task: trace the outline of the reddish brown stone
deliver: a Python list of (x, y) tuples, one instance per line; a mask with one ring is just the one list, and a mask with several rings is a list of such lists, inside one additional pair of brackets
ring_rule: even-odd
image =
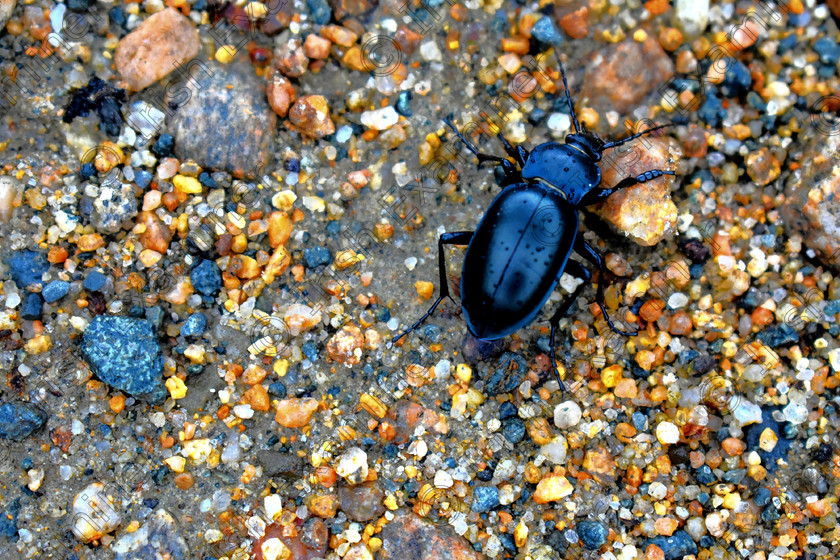
[(596, 52), (587, 67), (581, 99), (588, 98), (587, 105), (602, 113), (614, 110), (622, 114), (626, 114), (635, 108), (653, 91), (662, 83), (674, 75), (673, 63), (654, 37), (648, 37), (642, 44), (630, 38), (618, 44), (607, 47)]
[(179, 12), (170, 7), (149, 17), (136, 29), (124, 37), (117, 47), (114, 59), (117, 70), (125, 82), (128, 89), (138, 91), (154, 83), (196, 56), (200, 47), (198, 31), (193, 23)]
[(275, 113), (282, 117), (286, 116), (290, 107), (296, 98), (296, 92), (289, 80), (285, 78), (282, 74), (275, 72), (267, 81), (266, 93), (269, 105)]
[(432, 560), (479, 560), (482, 556), (475, 551), (467, 540), (460, 536), (448, 525), (437, 525), (418, 516), (413, 513), (402, 510), (393, 520), (384, 526), (380, 535), (382, 542), (382, 547), (377, 553), (377, 560), (427, 559)]

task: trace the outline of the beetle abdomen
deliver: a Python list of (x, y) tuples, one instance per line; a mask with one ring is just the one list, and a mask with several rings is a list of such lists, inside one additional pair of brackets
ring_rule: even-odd
[(538, 313), (553, 289), (571, 251), (578, 228), (577, 212), (556, 190), (538, 183), (510, 185), (496, 197), (475, 232), (465, 255), (461, 283), (461, 298), (466, 322), (472, 333), (481, 338), (494, 339), (509, 335), (532, 321)]

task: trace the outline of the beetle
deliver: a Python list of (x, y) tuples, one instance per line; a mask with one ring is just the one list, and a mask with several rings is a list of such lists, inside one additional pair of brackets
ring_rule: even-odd
[(581, 126), (576, 116), (563, 65), (557, 56), (575, 133), (566, 136), (565, 143), (545, 142), (528, 151), (520, 146), (515, 148), (499, 133), (499, 137), (507, 154), (518, 164), (518, 169), (507, 158), (482, 153), (458, 131), (449, 119), (443, 120), (478, 160), (478, 166), (487, 161), (496, 162), (502, 167), (501, 191), (491, 203), (475, 230), (443, 233), (438, 238), (439, 297), (419, 320), (391, 340), (393, 344), (419, 327), (450, 294), (446, 276), (445, 245), (467, 245), (462, 267), (461, 284), (461, 306), (468, 330), (479, 339), (496, 340), (511, 334), (533, 322), (553, 291), (564, 271), (583, 280), (550, 317), (550, 358), (561, 390), (566, 391), (556, 366), (555, 342), (558, 325), (591, 278), (591, 272), (579, 262), (569, 258), (574, 251), (600, 272), (595, 300), (610, 328), (621, 335), (632, 336), (638, 333), (620, 330), (613, 324), (604, 305), (604, 260), (598, 251), (579, 235), (579, 210), (605, 200), (617, 191), (667, 175), (674, 175), (673, 171), (656, 169), (623, 179), (613, 187), (600, 189), (601, 171), (597, 164), (604, 151), (674, 124), (656, 126), (617, 141), (608, 142)]

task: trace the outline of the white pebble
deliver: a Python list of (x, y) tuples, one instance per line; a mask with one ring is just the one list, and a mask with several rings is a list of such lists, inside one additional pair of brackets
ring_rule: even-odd
[(679, 428), (674, 424), (670, 422), (661, 422), (656, 429), (656, 436), (660, 443), (665, 444), (674, 444), (679, 442), (680, 436)]
[(582, 411), (580, 407), (576, 402), (569, 400), (557, 405), (554, 410), (554, 422), (557, 427), (562, 429), (571, 427), (577, 425), (581, 419), (582, 415)]
[(568, 445), (566, 439), (562, 436), (557, 436), (548, 443), (542, 446), (540, 450), (540, 453), (545, 456), (548, 460), (554, 464), (561, 464), (565, 463), (567, 457)]
[(454, 483), (450, 474), (442, 469), (435, 474), (434, 480), (434, 484), (436, 488), (450, 488)]
[(420, 53), (422, 57), (425, 61), (441, 61), (442, 59), (441, 51), (434, 41), (429, 41), (420, 45)]
[(367, 111), (362, 114), (361, 119), (362, 124), (369, 128), (381, 131), (389, 129), (398, 122), (399, 118), (398, 114), (392, 106), (388, 106), (384, 108), (372, 111)]
[(349, 449), (339, 457), (338, 463), (336, 467), (336, 472), (352, 484), (357, 484), (365, 480), (368, 475), (368, 470), (367, 455), (361, 448), (354, 447)]
[(18, 293), (10, 293), (7, 297), (5, 303), (7, 309), (13, 309), (17, 307), (21, 303), (21, 299)]

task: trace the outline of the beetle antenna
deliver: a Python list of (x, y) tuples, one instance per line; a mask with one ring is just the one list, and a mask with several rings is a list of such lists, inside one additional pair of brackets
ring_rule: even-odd
[(676, 126), (676, 123), (670, 123), (651, 128), (632, 135), (628, 137), (614, 142), (610, 142), (603, 145), (602, 151), (611, 148), (618, 146), (635, 139), (643, 135), (654, 132), (658, 130), (663, 129), (669, 127)]
[(574, 110), (573, 104), (570, 93), (564, 68), (556, 48), (555, 48), (554, 52), (558, 62), (565, 90), (566, 97), (576, 133), (580, 132), (580, 126)]
[(481, 156), (477, 148), (463, 136), (463, 135), (451, 121), (449, 117), (443, 119), (444, 123), (450, 127), (456, 135), (461, 141), (476, 157)]

